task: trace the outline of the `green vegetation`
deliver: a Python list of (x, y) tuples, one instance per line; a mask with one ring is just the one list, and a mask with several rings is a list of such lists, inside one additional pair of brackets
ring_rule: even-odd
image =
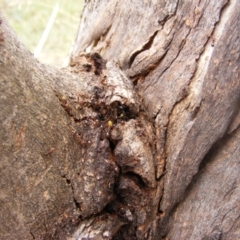
[(68, 55), (70, 49), (75, 39), (80, 19), (81, 12), (84, 0), (74, 0), (70, 1), (66, 0), (44, 0), (40, 1), (28, 0), (0, 0), (0, 10), (13, 28), (21, 40), (30, 51), (33, 52), (38, 44), (46, 27), (53, 10), (57, 3), (59, 4), (59, 9), (56, 17), (44, 46), (38, 58), (42, 62), (54, 65), (62, 66)]

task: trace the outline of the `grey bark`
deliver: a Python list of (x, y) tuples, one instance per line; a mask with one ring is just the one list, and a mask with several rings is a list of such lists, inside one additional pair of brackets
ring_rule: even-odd
[(0, 120), (1, 124), (1, 205), (1, 238), (14, 239), (166, 239), (240, 239), (239, 225), (240, 207), (239, 168), (240, 150), (239, 145), (240, 103), (239, 54), (240, 50), (239, 31), (239, 14), (240, 4), (237, 0), (205, 1), (108, 1), (86, 1), (69, 68), (58, 69), (41, 64), (22, 46), (1, 15), (0, 73), (2, 93), (0, 103), (2, 111)]

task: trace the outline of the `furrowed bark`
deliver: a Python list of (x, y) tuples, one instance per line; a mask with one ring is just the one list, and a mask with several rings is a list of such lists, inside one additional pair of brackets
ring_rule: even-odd
[[(199, 201), (206, 208), (211, 198), (228, 192), (239, 179), (238, 175), (234, 175), (234, 184), (230, 186), (224, 182), (223, 190), (219, 189), (218, 178), (222, 179), (222, 174), (215, 176), (216, 181), (209, 186), (209, 199), (199, 197), (197, 201), (188, 200), (189, 185), (193, 193), (200, 194), (202, 181), (198, 180), (205, 170), (206, 161), (210, 161), (214, 169), (214, 162), (211, 158), (221, 159), (224, 152), (215, 157), (209, 157), (219, 142), (223, 142), (222, 149), (229, 132), (233, 139), (238, 137), (240, 88), (239, 71), (239, 1), (204, 1), (194, 2), (170, 1), (166, 2), (160, 1), (149, 4), (148, 2), (119, 2), (111, 1), (107, 4), (100, 0), (86, 3), (72, 56), (77, 56), (80, 52), (97, 51), (106, 59), (117, 61), (119, 66), (133, 82), (136, 90), (140, 96), (154, 125), (156, 155), (155, 153), (156, 179), (159, 190), (155, 200), (159, 202), (159, 208), (152, 225), (153, 233), (148, 239), (168, 238), (168, 226), (171, 221), (170, 239), (199, 239), (215, 236), (215, 227), (210, 224), (216, 217), (220, 234), (225, 239), (235, 239), (238, 234), (235, 223), (240, 215), (224, 209), (217, 216), (214, 210), (201, 213), (205, 222), (212, 226), (204, 231), (204, 223), (198, 222), (199, 230), (194, 231), (195, 213), (189, 209), (196, 207)], [(232, 141), (231, 145), (236, 151), (235, 161), (238, 162), (240, 152), (236, 142)], [(240, 209), (236, 201), (230, 201), (229, 209)], [(219, 223), (224, 213), (229, 214), (227, 223)], [(239, 193), (236, 189), (230, 199), (240, 199)], [(235, 163), (227, 165), (229, 174), (234, 171)], [(227, 203), (223, 200), (217, 204), (220, 208)], [(231, 160), (231, 150), (229, 146), (229, 163)], [(178, 202), (184, 202), (180, 205), (182, 210), (178, 210)], [(181, 206), (189, 207), (188, 212)], [(214, 174), (208, 171), (209, 178)], [(210, 191), (215, 187), (217, 193)], [(127, 5), (129, 11), (124, 11)], [(180, 227), (184, 223), (187, 227)], [(222, 169), (226, 166), (222, 163)]]
[[(154, 175), (153, 140), (153, 127), (144, 110), (130, 80), (117, 68), (113, 62), (107, 62), (98, 54), (86, 54), (77, 57), (69, 69), (58, 69), (41, 64), (19, 42), (15, 35), (1, 15), (1, 31), (3, 38), (1, 45), (1, 88), (3, 92), (1, 99), (1, 106), (2, 110), (1, 121), (3, 127), (1, 131), (2, 140), (1, 149), (1, 216), (1, 238), (16, 239), (63, 239), (67, 238), (76, 239), (111, 239), (119, 230), (121, 226), (130, 225), (129, 231), (132, 233), (137, 226), (148, 226), (153, 211), (152, 207), (156, 188), (156, 183)], [(142, 199), (142, 205), (137, 205), (138, 199)]]
[(86, 1), (69, 68), (59, 69), (41, 64), (25, 48), (18, 40), (1, 15), (0, 18), (0, 82), (2, 91), (0, 103), (2, 111), (0, 118), (2, 139), (0, 144), (1, 160), (0, 198), (1, 228), (0, 237), (4, 239), (194, 239), (239, 239), (239, 157), (240, 91), (239, 68), (239, 14), (240, 4), (237, 0), (203, 1), (130, 1), (98, 1)]

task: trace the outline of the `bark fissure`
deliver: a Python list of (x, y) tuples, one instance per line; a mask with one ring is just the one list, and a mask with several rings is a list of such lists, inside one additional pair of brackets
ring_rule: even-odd
[[(159, 78), (163, 77), (165, 73), (169, 70), (175, 61), (176, 61), (180, 54), (186, 43), (186, 39), (183, 39), (181, 42), (181, 43), (177, 51), (177, 52), (173, 58), (167, 66), (162, 70), (160, 76), (159, 74)], [(164, 54), (163, 58), (160, 60), (159, 65), (161, 62), (164, 58), (164, 56), (166, 56), (168, 52), (166, 50), (166, 54)], [(187, 34), (186, 33), (186, 38), (187, 38), (191, 31), (191, 30), (190, 28)], [(155, 112), (152, 117), (156, 119), (157, 117)], [(170, 40), (170, 44), (169, 46), (171, 45), (174, 38), (174, 34), (173, 37), (171, 41)], [(155, 82), (154, 80), (152, 84), (155, 84), (157, 82), (157, 78)], [(147, 88), (143, 88), (142, 91), (146, 91)], [(157, 111), (159, 111), (158, 109)]]
[(30, 235), (32, 236), (32, 239), (36, 239), (33, 233), (30, 231)]
[(95, 48), (95, 51), (100, 53), (106, 48), (110, 45), (111, 41), (111, 35), (106, 41), (105, 39), (110, 31), (112, 26), (112, 23), (100, 37), (99, 35), (99, 38), (94, 40), (94, 41), (92, 45), (93, 48)]
[[(133, 83), (136, 88), (137, 89), (139, 82), (141, 82), (148, 77), (148, 75), (156, 69), (158, 68), (158, 67), (161, 63), (164, 58), (167, 54), (169, 49), (170, 49), (169, 47), (173, 38), (172, 38), (168, 45), (166, 50), (164, 54), (158, 59), (149, 65), (146, 65), (148, 66), (142, 68), (140, 73), (137, 73), (136, 75), (129, 73), (128, 74)], [(152, 118), (156, 118), (157, 117), (157, 113), (156, 115)]]
[(73, 187), (71, 179), (70, 179), (65, 175), (61, 177), (64, 178), (67, 184), (70, 185), (72, 192), (73, 201), (75, 205), (76, 210), (79, 211), (81, 210), (81, 205), (80, 204), (74, 196), (74, 187)]
[[(206, 63), (203, 63), (206, 58), (206, 54), (210, 53), (211, 55), (211, 51), (209, 51), (209, 48), (213, 48), (212, 43), (212, 36), (214, 36), (216, 31), (217, 25), (220, 25), (220, 19), (222, 19), (222, 13), (224, 12), (230, 1), (227, 1), (227, 3), (223, 5), (219, 14), (219, 21), (216, 22), (212, 31), (208, 38), (204, 44), (202, 50), (199, 54), (198, 58), (196, 58), (196, 66), (194, 72), (189, 81), (188, 86), (188, 91), (180, 95), (183, 97), (176, 101), (171, 110), (168, 117), (168, 123), (166, 127), (166, 137), (165, 142), (167, 145), (167, 137), (168, 133), (167, 132), (168, 126), (171, 121), (171, 116), (175, 114), (176, 111), (182, 103), (189, 101), (189, 104), (193, 104), (195, 103), (191, 103), (191, 99), (195, 94), (194, 89), (195, 89), (194, 85), (196, 81), (197, 76), (199, 76), (199, 71), (202, 71), (200, 65), (206, 65)], [(200, 110), (201, 104), (201, 100), (194, 104), (196, 104), (192, 111), (192, 115), (191, 119), (194, 120), (197, 116), (197, 114)], [(192, 29), (191, 28), (188, 34), (189, 35)], [(211, 59), (212, 58), (208, 58), (209, 63)], [(217, 39), (215, 39), (215, 44), (217, 41)], [(155, 119), (158, 118), (156, 114)], [(164, 148), (165, 150), (166, 148), (166, 144)], [(200, 20), (201, 19), (199, 19), (198, 24)], [(204, 76), (202, 79), (204, 80)]]
[(138, 55), (143, 52), (150, 49), (153, 43), (154, 39), (157, 34), (159, 30), (155, 31), (151, 37), (149, 39), (146, 44), (143, 45), (141, 49), (132, 54), (130, 58), (129, 59), (129, 67), (130, 69), (134, 61), (137, 56)]
[[(200, 64), (204, 64), (206, 67), (206, 62), (201, 61), (205, 58), (205, 54), (209, 48), (213, 48), (211, 41), (212, 41), (212, 35), (215, 35), (217, 26), (222, 24), (218, 21), (217, 21), (213, 30), (212, 31), (211, 35), (208, 37), (207, 41), (204, 45), (204, 51), (201, 52), (199, 57), (197, 61), (197, 67), (195, 70), (194, 74), (191, 79), (190, 84), (190, 92), (187, 97), (188, 98), (183, 99), (183, 101), (179, 102), (175, 107), (173, 114), (177, 114), (181, 111), (186, 110), (184, 109), (188, 110), (189, 106), (189, 105), (193, 105), (191, 117), (191, 120), (195, 121), (194, 120), (197, 116), (196, 114), (200, 112), (202, 103), (202, 101), (198, 99), (197, 102), (195, 99), (192, 103), (190, 100), (188, 104), (188, 99), (192, 99), (190, 98), (195, 95), (196, 98), (196, 91), (193, 91), (193, 83), (195, 82), (195, 78), (200, 75), (199, 74), (198, 72), (200, 68)], [(220, 13), (219, 14), (219, 19), (221, 20), (226, 18), (222, 16), (222, 15), (224, 11), (222, 10), (225, 9), (227, 5), (229, 6), (227, 2), (221, 9)], [(226, 129), (221, 133), (220, 137), (226, 134)], [(200, 159), (199, 160), (199, 164), (201, 164), (201, 161), (204, 161)], [(180, 107), (181, 105), (186, 106), (188, 107)], [(211, 58), (208, 58), (208, 61), (211, 61)], [(214, 141), (218, 141), (218, 137), (217, 139)], [(168, 214), (172, 216), (172, 213)], [(204, 159), (204, 155), (203, 158), (201, 159)], [(201, 74), (201, 75), (205, 76), (202, 74)], [(211, 145), (210, 148), (211, 150)]]
[[(164, 126), (165, 128), (164, 134), (164, 138), (163, 153), (161, 157), (164, 161), (163, 167), (160, 167), (163, 169), (161, 175), (158, 174), (158, 172), (156, 176), (159, 181), (163, 175), (164, 176), (165, 171), (166, 173), (166, 168), (167, 150), (167, 145), (168, 127), (170, 122), (171, 116), (174, 111), (175, 107), (179, 104), (185, 99), (186, 99), (189, 93), (188, 94), (188, 90), (186, 90), (186, 85), (184, 89), (183, 89), (179, 99), (173, 104), (172, 108), (169, 113), (167, 119), (168, 117), (168, 120)], [(180, 54), (186, 43), (186, 40), (190, 33), (191, 33), (191, 29), (190, 28), (188, 32), (186, 35), (186, 39), (182, 40), (182, 41), (178, 50), (177, 54), (166, 69), (161, 73), (160, 77), (163, 76), (166, 71), (171, 68), (171, 66), (176, 60)], [(154, 120), (156, 121), (156, 120), (159, 116), (160, 113), (161, 115), (161, 107), (153, 117)], [(164, 187), (162, 190), (164, 195)], [(188, 89), (190, 82), (187, 87)], [(157, 172), (160, 170), (156, 170)]]

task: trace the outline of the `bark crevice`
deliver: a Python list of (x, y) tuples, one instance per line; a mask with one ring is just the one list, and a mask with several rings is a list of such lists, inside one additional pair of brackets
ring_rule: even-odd
[(143, 45), (141, 49), (132, 54), (130, 58), (129, 59), (129, 67), (130, 69), (134, 61), (138, 54), (139, 54), (145, 51), (150, 49), (153, 43), (154, 39), (157, 34), (159, 30), (155, 31), (151, 37), (149, 39), (146, 44)]

